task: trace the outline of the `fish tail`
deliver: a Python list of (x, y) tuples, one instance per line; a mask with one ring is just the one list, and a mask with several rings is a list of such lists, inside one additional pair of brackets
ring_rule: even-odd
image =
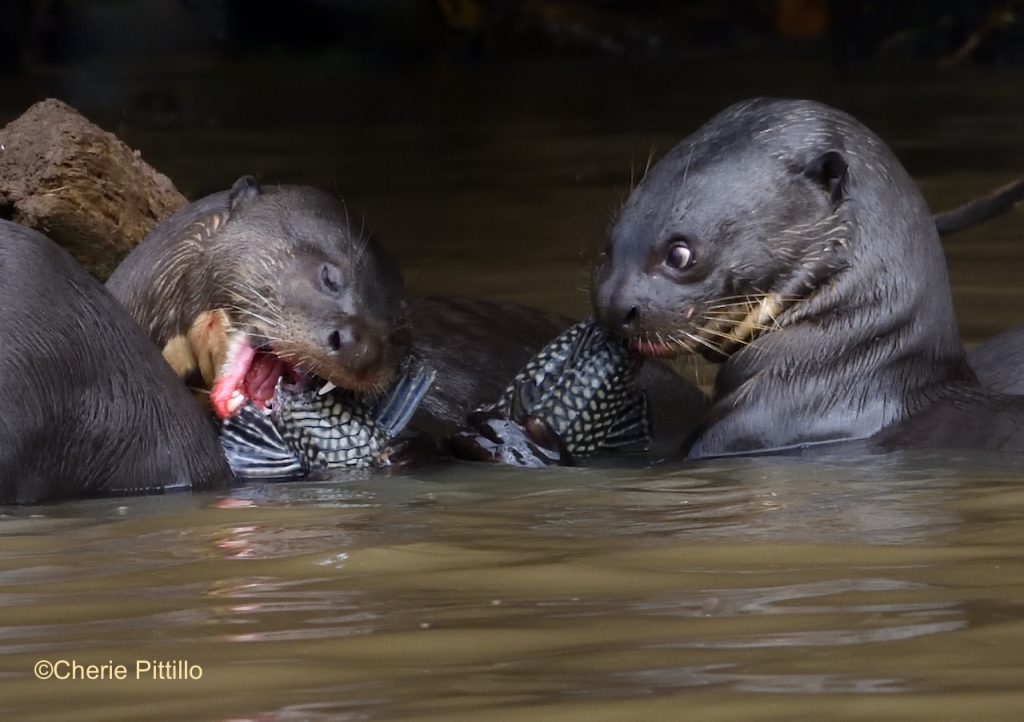
[[(605, 330), (591, 317), (569, 329), (576, 335), (572, 340), (572, 344), (563, 367), (569, 367), (576, 366), (594, 353), (594, 348), (607, 340), (608, 336)], [(569, 333), (563, 334), (568, 337)]]
[(394, 437), (407, 425), (435, 380), (436, 371), (418, 364), (413, 371), (406, 371), (382, 399), (376, 411), (375, 423), (389, 437)]
[(652, 428), (646, 395), (641, 392), (635, 392), (624, 406), (619, 417), (606, 436), (598, 445), (604, 450), (620, 452), (641, 452), (649, 449), (652, 438)]
[(220, 438), (222, 449), (235, 476), (241, 479), (256, 479), (286, 481), (302, 478), (309, 473), (308, 464), (285, 441), (271, 419), (250, 404), (243, 407), (233, 416), (222, 423)]

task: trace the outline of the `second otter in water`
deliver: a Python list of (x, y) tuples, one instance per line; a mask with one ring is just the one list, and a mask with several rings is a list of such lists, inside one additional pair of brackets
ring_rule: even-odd
[(887, 445), (992, 449), (1024, 453), (1024, 399), (982, 390), (968, 365), (955, 321), (943, 254), (932, 217), (915, 184), (882, 141), (846, 113), (809, 101), (755, 99), (726, 109), (670, 152), (633, 191), (613, 229), (605, 257), (595, 271), (593, 302), (600, 319), (644, 354), (659, 356), (698, 351), (721, 364), (710, 409), (683, 448), (690, 457), (754, 452), (869, 437)]
[(222, 419), (231, 416), (248, 401), (264, 407), (271, 400), (280, 379), (309, 374), (351, 391), (377, 391), (386, 385), (405, 356), (409, 340), (405, 322), (404, 285), (398, 269), (371, 239), (352, 228), (345, 205), (325, 192), (302, 186), (262, 186), (244, 176), (229, 191), (213, 194), (187, 206), (155, 229), (120, 265), (106, 285), (148, 333), (176, 372), (191, 385), (210, 389), (211, 406)]

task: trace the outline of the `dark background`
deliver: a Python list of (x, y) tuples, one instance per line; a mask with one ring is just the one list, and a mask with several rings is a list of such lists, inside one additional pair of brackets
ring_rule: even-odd
[[(1021, 174), (1024, 164), (1024, 29), (1017, 1), (858, 2), (834, 0), (281, 0), (6, 0), (0, 26), (0, 124), (44, 97), (58, 96), (139, 151), (191, 198), (226, 187), (242, 173), (267, 181), (308, 183), (342, 194), (400, 260), (413, 293), (458, 293), (513, 298), (577, 315), (586, 314), (589, 258), (602, 245), (609, 220), (645, 166), (727, 104), (755, 94), (813, 98), (846, 109), (884, 137), (917, 180), (935, 209), (951, 207)], [(1019, 211), (948, 247), (952, 276), (965, 334), (974, 339), (1023, 321)]]
[[(1003, 0), (872, 2), (843, 0), (269, 0), (6, 0), (0, 19), (0, 112), (4, 121), (34, 101), (54, 94), (121, 132), (222, 125), (264, 127), (279, 124), (373, 121), (399, 115), (428, 123), (452, 111), (473, 114), (515, 95), (511, 111), (522, 102), (547, 102), (556, 115), (577, 99), (557, 85), (561, 74), (576, 74), (590, 96), (600, 94), (593, 79), (611, 79), (607, 94), (586, 111), (628, 124), (633, 92), (686, 95), (693, 103), (722, 94), (723, 73), (734, 72), (747, 82), (730, 79), (737, 87), (815, 89), (816, 83), (842, 89), (860, 80), (889, 75), (912, 91), (919, 77), (956, 79), (966, 74), (1020, 66), (1024, 60), (1024, 28), (1017, 2)], [(425, 93), (399, 97), (392, 82), (400, 89), (427, 87)], [(556, 98), (544, 94), (553, 85)]]

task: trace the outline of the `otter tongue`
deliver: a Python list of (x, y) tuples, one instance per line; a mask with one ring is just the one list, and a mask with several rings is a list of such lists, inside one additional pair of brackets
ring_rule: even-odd
[(245, 395), (253, 401), (257, 407), (265, 408), (275, 395), (277, 383), (286, 371), (286, 364), (280, 359), (269, 353), (257, 351), (245, 375), (242, 388)]

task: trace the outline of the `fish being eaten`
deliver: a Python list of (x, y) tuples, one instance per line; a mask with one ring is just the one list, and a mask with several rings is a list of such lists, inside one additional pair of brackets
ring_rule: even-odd
[(389, 444), (406, 426), (434, 381), (435, 372), (420, 366), (410, 366), (405, 369), (386, 393), (378, 397), (358, 396), (352, 392), (326, 384), (318, 388), (307, 383), (289, 384), (281, 382), (268, 413), (250, 402), (221, 424), (222, 447), (236, 477), (245, 479), (290, 480), (302, 478), (317, 469), (384, 467), (390, 465)]
[(572, 326), (545, 346), (515, 377), (497, 401), (472, 413), (468, 419), (470, 428), (458, 432), (451, 442), (456, 454), (468, 458), (525, 466), (572, 465), (582, 458), (606, 452), (646, 451), (650, 445), (652, 431), (646, 396), (633, 385), (642, 360), (630, 352), (628, 346), (591, 319)]

